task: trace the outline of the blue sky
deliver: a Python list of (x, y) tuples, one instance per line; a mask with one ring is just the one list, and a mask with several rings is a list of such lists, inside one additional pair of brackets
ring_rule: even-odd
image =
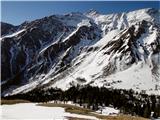
[(69, 2), (61, 1), (58, 2), (54, 1), (50, 1), (46, 2), (40, 1), (39, 2), (33, 1), (20, 2), (12, 1), (8, 1), (4, 2), (4, 0), (1, 4), (2, 13), (1, 17), (1, 21), (9, 23), (16, 25), (18, 25), (27, 20), (27, 21), (31, 21), (36, 19), (55, 14), (65, 14), (71, 12), (85, 12), (89, 10), (90, 9), (94, 9), (100, 12), (105, 14), (119, 12), (125, 12), (143, 8), (155, 8), (159, 9), (160, 3), (160, 2), (156, 1), (111, 1), (80, 1), (82, 2), (74, 1)]

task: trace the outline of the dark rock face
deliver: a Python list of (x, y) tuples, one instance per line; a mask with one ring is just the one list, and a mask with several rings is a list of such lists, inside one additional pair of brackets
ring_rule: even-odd
[(18, 27), (19, 26), (14, 26), (10, 24), (2, 22), (1, 23), (1, 36), (11, 33), (15, 32)]
[[(147, 21), (143, 21), (139, 23), (138, 24), (138, 29), (135, 29), (135, 26), (132, 26), (130, 27), (126, 30), (122, 31), (122, 32), (118, 38), (115, 39), (118, 39), (114, 41), (110, 41), (107, 45), (102, 48), (102, 50), (107, 49), (104, 53), (105, 54), (111, 55), (111, 59), (110, 57), (111, 60), (113, 55), (119, 53), (120, 55), (120, 57), (117, 57), (113, 58), (113, 60), (109, 62), (109, 64), (103, 69), (104, 73), (104, 77), (114, 73), (116, 72), (117, 68), (116, 62), (117, 60), (120, 61), (120, 64), (126, 63), (124, 64), (127, 65), (123, 70), (128, 68), (133, 64), (148, 58), (149, 56), (149, 50), (148, 50), (146, 45), (141, 43), (139, 39), (143, 34), (146, 34), (146, 30), (149, 29), (150, 26)], [(157, 44), (153, 46), (157, 46), (154, 48), (152, 48), (155, 53), (156, 51), (160, 52), (157, 47), (159, 46), (158, 40), (158, 36), (157, 39), (157, 40), (150, 45)], [(144, 52), (144, 58), (142, 58), (141, 54), (138, 50), (141, 46)], [(156, 70), (156, 67), (155, 68)]]
[[(78, 44), (80, 43), (82, 39), (88, 40), (92, 42), (93, 41), (97, 39), (100, 39), (101, 36), (97, 34), (98, 29), (94, 24), (89, 27), (88, 26), (84, 26), (77, 28), (73, 27), (61, 22), (60, 19), (55, 16), (51, 16), (53, 17), (46, 17), (29, 23), (25, 23), (21, 25), (20, 25), (19, 29), (24, 29), (24, 31), (15, 36), (11, 37), (6, 37), (2, 38), (2, 81), (6, 81), (5, 82), (2, 86), (2, 91), (6, 89), (6, 86), (17, 85), (22, 85), (27, 83), (31, 80), (37, 79), (36, 78), (37, 74), (38, 75), (47, 73), (51, 68), (54, 64), (55, 66), (55, 72), (58, 71), (67, 64), (69, 65), (70, 61), (79, 53), (75, 53), (75, 56), (69, 55), (73, 53), (69, 52), (74, 50), (75, 49), (79, 50), (75, 52), (78, 52), (83, 45), (79, 45)], [(61, 40), (65, 38), (73, 31), (75, 31), (73, 35), (70, 36), (64, 41)], [(60, 58), (59, 57), (65, 53), (67, 49), (70, 49), (67, 54)], [(78, 45), (78, 49), (74, 47)]]

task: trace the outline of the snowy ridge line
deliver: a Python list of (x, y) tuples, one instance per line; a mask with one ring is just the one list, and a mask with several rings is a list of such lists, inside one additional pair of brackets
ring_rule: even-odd
[(13, 33), (10, 35), (6, 35), (1, 38), (0, 39), (1, 40), (5, 38), (10, 38), (16, 36), (25, 31), (27, 30), (25, 29), (23, 29), (18, 31), (14, 33)]

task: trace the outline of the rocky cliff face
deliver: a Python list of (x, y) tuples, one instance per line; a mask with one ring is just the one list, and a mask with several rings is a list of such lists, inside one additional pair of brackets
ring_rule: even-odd
[(72, 13), (64, 15), (55, 15), (47, 17), (30, 22), (26, 22), (16, 27), (7, 24), (2, 26), (1, 48), (2, 52), (2, 63), (1, 65), (2, 69), (1, 76), (2, 80), (1, 84), (3, 95), (14, 94), (21, 92), (26, 92), (37, 87), (47, 88), (50, 87), (58, 87), (64, 89), (64, 90), (74, 85), (84, 85), (89, 84), (95, 86), (102, 86), (114, 88), (133, 89), (139, 91), (144, 90), (149, 93), (154, 93), (158, 94), (160, 88), (158, 84), (160, 79), (160, 34), (159, 16), (160, 14), (158, 10), (150, 9), (144, 9), (126, 13), (118, 14), (102, 15), (95, 11), (90, 11), (84, 14), (80, 13)]
[(2, 22), (1, 23), (1, 36), (2, 36), (13, 33), (14, 32), (17, 30), (18, 26), (14, 26), (10, 24)]

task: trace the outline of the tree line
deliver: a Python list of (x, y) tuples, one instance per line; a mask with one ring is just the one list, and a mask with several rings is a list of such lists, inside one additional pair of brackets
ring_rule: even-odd
[(156, 117), (160, 116), (160, 96), (150, 95), (146, 95), (148, 94), (134, 92), (132, 89), (128, 90), (118, 89), (109, 89), (104, 87), (98, 88), (100, 87), (93, 87), (88, 85), (86, 86), (74, 86), (65, 91), (61, 91), (63, 90), (57, 88), (39, 89), (35, 89), (29, 92), (21, 94), (18, 94), (10, 96), (4, 97), (7, 99), (23, 99), (28, 100), (34, 102), (46, 102), (50, 101), (55, 100), (63, 101), (64, 103), (67, 101), (72, 101), (75, 103), (79, 104), (80, 106), (87, 105), (87, 109), (88, 108), (92, 109), (97, 111), (99, 106), (108, 106), (112, 105), (115, 108), (119, 109), (122, 113), (134, 115), (138, 115), (144, 117), (149, 118), (152, 111), (154, 112), (154, 117)]

